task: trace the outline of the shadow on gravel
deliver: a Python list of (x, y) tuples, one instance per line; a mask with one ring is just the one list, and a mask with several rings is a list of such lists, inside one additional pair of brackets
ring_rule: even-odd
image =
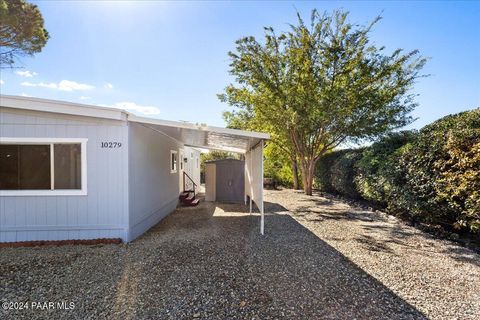
[(374, 221), (374, 220), (369, 213), (365, 213), (345, 211), (344, 209), (333, 209), (322, 207), (317, 207), (310, 205), (306, 206), (300, 206), (295, 209), (295, 214), (299, 216), (307, 216), (312, 213), (316, 216), (313, 219), (312, 217), (306, 218), (310, 221), (336, 220), (346, 220), (350, 221), (357, 220), (361, 221), (370, 222)]
[[(361, 235), (355, 239), (355, 240), (364, 245), (368, 249), (374, 251), (381, 251), (393, 254), (393, 250), (389, 245), (399, 245), (405, 247), (411, 250), (424, 252), (426, 254), (437, 254), (438, 252), (431, 248), (431, 246), (416, 247), (408, 244), (408, 239), (413, 236), (420, 237), (427, 240), (435, 239), (435, 237), (427, 233), (416, 233), (404, 229), (397, 225), (393, 226), (370, 225), (364, 224), (361, 228), (378, 234), (380, 231), (387, 240), (379, 240), (367, 235)], [(442, 251), (453, 259), (458, 261), (472, 264), (476, 266), (480, 266), (477, 253), (467, 248), (456, 245), (452, 242), (448, 248)], [(429, 242), (423, 242), (427, 244)]]
[(452, 247), (444, 251), (444, 252), (448, 254), (454, 259), (460, 262), (466, 262), (480, 267), (480, 263), (475, 253), (474, 253), (470, 250), (466, 248), (460, 247)]
[[(265, 236), (259, 234), (259, 215), (248, 215), (246, 206), (202, 202), (197, 208), (180, 208), (159, 223), (142, 237), (127, 245), (112, 245), (101, 248), (89, 247), (75, 247), (76, 257), (62, 265), (50, 264), (49, 259), (62, 257), (68, 252), (65, 247), (12, 250), (0, 257), (0, 281), (10, 285), (0, 288), (0, 295), (15, 301), (42, 299), (48, 301), (66, 299), (75, 301), (76, 308), (67, 314), (60, 311), (27, 314), (32, 316), (58, 318), (67, 315), (72, 318), (167, 319), (188, 319), (197, 318), (220, 319), (232, 318), (243, 319), (271, 319), (278, 318), (303, 319), (426, 319), (424, 315), (399, 297), (388, 288), (358, 267), (339, 252), (311, 232), (289, 215), (283, 213), (288, 209), (273, 203), (265, 203)], [(27, 265), (33, 261), (49, 272), (33, 268), (20, 268), (21, 274), (17, 273), (15, 265)], [(9, 316), (22, 316), (21, 311), (14, 311)], [(47, 283), (50, 291), (38, 284)]]
[[(146, 235), (131, 245), (131, 263), (128, 267), (129, 277), (122, 278), (135, 283), (136, 291), (125, 302), (133, 312), (133, 318), (160, 318), (183, 319), (197, 318), (220, 319), (230, 318), (267, 319), (279, 318), (308, 319), (425, 319), (424, 315), (399, 297), (377, 280), (366, 273), (332, 247), (309, 231), (289, 215), (285, 214), (288, 210), (278, 204), (265, 202), (265, 236), (259, 234), (259, 215), (248, 215), (248, 208), (237, 205), (204, 203), (195, 210), (181, 208), (160, 223)], [(124, 310), (120, 307), (113, 316), (125, 316)], [(122, 300), (117, 305), (123, 306)]]

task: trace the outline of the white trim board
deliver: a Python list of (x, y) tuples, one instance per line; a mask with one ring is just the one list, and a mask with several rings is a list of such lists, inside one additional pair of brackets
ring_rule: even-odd
[(55, 113), (101, 118), (117, 120), (126, 120), (128, 114), (126, 111), (119, 109), (95, 106), (69, 102), (52, 100), (38, 98), (4, 95), (0, 95), (0, 106), (20, 109), (41, 111)]
[(249, 131), (234, 129), (217, 127), (213, 126), (192, 124), (193, 123), (181, 122), (141, 117), (132, 114), (128, 114), (128, 121), (164, 126), (171, 127), (187, 129), (203, 131), (225, 134), (238, 136), (243, 137), (255, 138), (260, 139), (269, 139), (270, 137), (268, 133)]

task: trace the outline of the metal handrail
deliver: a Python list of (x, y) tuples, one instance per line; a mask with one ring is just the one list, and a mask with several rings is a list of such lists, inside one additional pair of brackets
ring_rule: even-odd
[(186, 181), (185, 177), (186, 177), (190, 180), (193, 185), (193, 190), (187, 190), (189, 191), (193, 191), (195, 197), (196, 192), (195, 192), (197, 184), (194, 181), (184, 170), (183, 172), (183, 191), (186, 192), (187, 192), (186, 187)]

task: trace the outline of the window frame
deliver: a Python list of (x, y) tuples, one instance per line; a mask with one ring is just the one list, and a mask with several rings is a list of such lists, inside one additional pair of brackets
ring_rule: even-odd
[(87, 138), (22, 138), (0, 137), (0, 144), (27, 145), (32, 145), (36, 144), (41, 145), (50, 145), (50, 171), (51, 187), (54, 187), (54, 144), (81, 144), (81, 189), (43, 189), (21, 190), (0, 190), (0, 196), (87, 196)]
[[(173, 174), (178, 172), (178, 152), (175, 150), (170, 150), (170, 157), (169, 161), (170, 169), (170, 173)], [(175, 155), (176, 162), (175, 167), (175, 169), (172, 169), (172, 163), (173, 165), (172, 159), (172, 155)]]

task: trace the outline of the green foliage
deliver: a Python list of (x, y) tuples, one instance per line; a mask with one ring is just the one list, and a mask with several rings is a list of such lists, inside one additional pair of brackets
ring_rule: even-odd
[(426, 61), (415, 51), (404, 53), (399, 49), (388, 55), (384, 48), (369, 41), (369, 36), (372, 28), (380, 18), (375, 19), (370, 25), (362, 26), (348, 22), (348, 13), (341, 11), (321, 15), (315, 9), (308, 24), (299, 15), (296, 25), (290, 25), (290, 31), (278, 34), (271, 28), (265, 28), (265, 38), (261, 43), (253, 37), (244, 37), (236, 42), (236, 51), (229, 53), (231, 59), (230, 72), (236, 79), (237, 84), (228, 86), (219, 98), (237, 109), (226, 115), (238, 119), (247, 119), (261, 125), (297, 157), (302, 171), (305, 192), (310, 195), (315, 164), (322, 155), (347, 140), (371, 139), (411, 122), (410, 111), (415, 108), (414, 95), (409, 92)]
[(356, 189), (353, 181), (356, 175), (356, 164), (362, 156), (363, 149), (344, 149), (327, 154), (321, 158), (317, 165), (315, 184), (316, 187), (323, 191), (342, 194), (352, 198), (360, 198), (360, 194)]
[(390, 212), (417, 221), (473, 232), (480, 232), (480, 108), (474, 110), (448, 116), (428, 125), (418, 132), (407, 131), (388, 135), (363, 150), (360, 156), (351, 150), (342, 150), (330, 153), (320, 159), (316, 174), (318, 186), (321, 190), (340, 193), (351, 197), (357, 192), (363, 198), (386, 206)]
[(471, 111), (445, 117), (423, 128), (416, 140), (402, 148), (397, 157), (396, 164), (394, 168), (395, 175), (394, 185), (388, 206), (391, 211), (410, 216), (418, 220), (458, 228), (466, 228), (476, 232), (480, 230), (480, 157), (478, 152), (480, 143), (480, 108)]
[(437, 161), (435, 165), (437, 170), (441, 170), (441, 176), (438, 182), (438, 198), (448, 203), (450, 209), (457, 213), (456, 220), (454, 224), (455, 228), (469, 228), (475, 232), (480, 232), (480, 130), (465, 130), (449, 135), (445, 148), (449, 158), (444, 161)]
[(23, 0), (0, 0), (0, 68), (10, 67), (14, 64), (16, 59), (21, 56), (27, 56), (40, 52), (45, 45), (49, 38), (49, 34), (44, 27), (44, 20), (37, 6), (33, 4), (29, 4)]
[(292, 187), (293, 183), (293, 177), (290, 160), (288, 155), (277, 145), (273, 143), (268, 143), (264, 150), (264, 176), (267, 178), (272, 178), (278, 183), (284, 186), (288, 187)]
[[(270, 139), (264, 151), (264, 169), (265, 177), (273, 178), (278, 183), (287, 187), (294, 187), (299, 185), (298, 171), (296, 178), (292, 170), (292, 160), (296, 157), (293, 145), (284, 137), (275, 133), (270, 127), (268, 123), (262, 122), (254, 116), (252, 109), (246, 106), (244, 109), (232, 112), (224, 111), (223, 116), (228, 128), (259, 131), (270, 132)], [(297, 184), (293, 181), (296, 180)]]
[(422, 128), (421, 132), (424, 134), (445, 133), (447, 132), (469, 130), (476, 130), (480, 129), (480, 108), (472, 110), (446, 116)]
[(381, 205), (386, 205), (392, 187), (391, 182), (393, 180), (391, 167), (395, 164), (396, 158), (395, 154), (398, 149), (409, 142), (413, 141), (417, 134), (415, 131), (402, 131), (389, 134), (383, 137), (378, 141), (369, 147), (364, 149), (362, 156), (356, 164), (356, 175), (354, 179), (355, 187), (363, 198)]

